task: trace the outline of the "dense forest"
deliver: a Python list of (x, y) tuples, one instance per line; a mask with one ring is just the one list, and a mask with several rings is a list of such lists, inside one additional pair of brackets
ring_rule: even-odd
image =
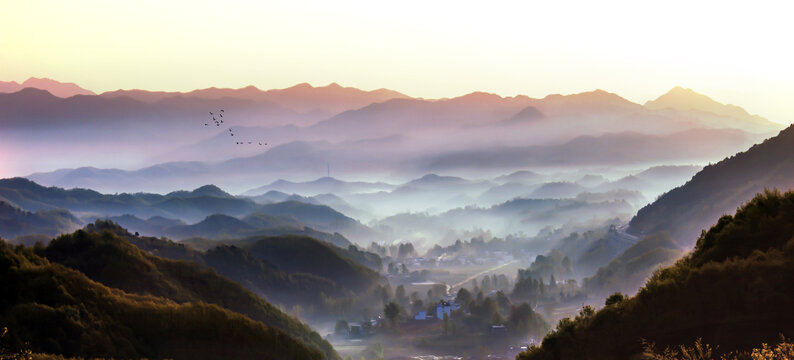
[[(29, 347), (33, 352), (60, 354), (71, 357), (209, 359), (243, 359), (252, 358), (275, 359), (321, 359), (327, 357), (321, 351), (289, 336), (286, 332), (246, 316), (203, 301), (179, 302), (151, 295), (133, 294), (109, 287), (90, 279), (80, 272), (52, 262), (36, 253), (46, 253), (48, 249), (13, 246), (2, 241), (0, 245), (0, 282), (4, 291), (0, 295), (0, 327), (10, 329), (3, 340), (6, 352)], [(60, 239), (57, 248), (49, 249), (52, 254), (58, 254), (70, 242), (89, 248), (96, 245), (108, 250), (109, 245), (118, 240), (109, 234), (90, 234), (81, 231)], [(125, 277), (120, 272), (135, 270), (153, 270), (151, 262), (144, 258), (128, 266), (123, 265), (102, 275), (110, 278)], [(120, 247), (110, 252), (109, 257), (135, 253), (134, 249)]]
[(713, 227), (698, 238), (694, 251), (671, 266), (656, 271), (633, 298), (617, 293), (607, 298), (605, 306), (599, 312), (586, 305), (575, 318), (561, 320), (554, 331), (545, 337), (541, 345), (521, 354), (520, 360), (553, 359), (601, 359), (630, 358), (643, 353), (643, 342), (650, 342), (661, 348), (694, 343), (698, 338), (709, 344), (719, 344), (719, 351), (748, 350), (762, 343), (776, 343), (782, 335), (789, 338), (794, 332), (794, 309), (790, 306), (794, 292), (794, 192), (767, 191), (758, 195), (742, 207), (732, 216), (723, 216)]
[(303, 236), (253, 237), (223, 242), (207, 240), (206, 244), (212, 246), (206, 251), (196, 250), (188, 244), (174, 242), (168, 239), (149, 237), (132, 234), (112, 221), (98, 220), (85, 227), (90, 232), (111, 232), (148, 253), (173, 260), (187, 260), (212, 269), (222, 276), (241, 284), (269, 302), (292, 309), (306, 316), (316, 317), (335, 316), (339, 309), (339, 302), (350, 302), (356, 299), (363, 301), (363, 294), (378, 295), (381, 279), (377, 272), (365, 265), (380, 268), (380, 256), (360, 250), (353, 246), (343, 249), (322, 241)]

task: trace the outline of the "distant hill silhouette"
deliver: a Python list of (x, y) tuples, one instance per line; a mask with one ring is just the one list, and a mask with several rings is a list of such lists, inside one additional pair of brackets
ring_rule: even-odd
[(104, 93), (99, 96), (108, 98), (129, 97), (140, 101), (153, 102), (176, 96), (193, 97), (204, 99), (216, 99), (232, 98), (256, 101), (268, 101), (300, 113), (317, 112), (328, 114), (328, 116), (348, 110), (357, 109), (373, 103), (380, 102), (395, 98), (409, 98), (407, 96), (398, 92), (386, 89), (379, 89), (371, 91), (365, 91), (350, 87), (343, 87), (335, 83), (322, 87), (314, 87), (306, 83), (302, 83), (285, 89), (261, 90), (253, 86), (236, 89), (207, 88), (183, 93), (177, 92), (153, 92), (142, 90), (120, 90)]
[(691, 111), (706, 112), (735, 119), (741, 121), (725, 122), (722, 124), (726, 127), (741, 126), (741, 124), (752, 125), (755, 131), (771, 131), (779, 129), (779, 125), (757, 115), (751, 115), (744, 109), (735, 105), (718, 103), (707, 96), (697, 93), (690, 89), (679, 87), (674, 87), (673, 89), (654, 100), (647, 101), (644, 106), (649, 109), (672, 109), (684, 111)]
[(55, 236), (73, 231), (81, 227), (82, 222), (73, 215), (68, 210), (40, 210), (33, 213), (21, 209), (0, 199), (0, 238), (12, 239), (18, 236), (29, 235), (44, 235)]
[(94, 92), (84, 89), (73, 83), (65, 83), (46, 78), (38, 78), (32, 77), (21, 83), (0, 81), (0, 93), (10, 93), (17, 92), (26, 88), (31, 88), (44, 90), (55, 96), (62, 98), (66, 98), (77, 95), (96, 95)]
[(88, 212), (95, 218), (110, 218), (145, 234), (180, 238), (200, 236), (230, 238), (257, 235), (276, 235), (295, 234), (310, 235), (343, 247), (351, 244), (344, 236), (370, 239), (377, 234), (366, 226), (326, 205), (289, 201), (279, 203), (257, 204), (252, 199), (235, 197), (212, 185), (203, 186), (191, 191), (178, 191), (163, 195), (146, 193), (124, 194), (105, 194), (85, 189), (65, 189), (54, 187), (45, 187), (23, 178), (0, 179), (0, 197), (28, 211), (68, 209), (73, 212)]
[(304, 182), (293, 182), (285, 180), (278, 180), (267, 185), (246, 191), (244, 195), (254, 196), (264, 194), (271, 191), (300, 194), (306, 196), (331, 193), (334, 194), (342, 194), (393, 189), (393, 185), (380, 182), (373, 183), (367, 182), (349, 182), (329, 177), (323, 177), (312, 181)]

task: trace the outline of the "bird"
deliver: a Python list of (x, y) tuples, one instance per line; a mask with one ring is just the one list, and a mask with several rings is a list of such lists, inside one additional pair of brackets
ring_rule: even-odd
[(209, 112), (210, 115), (213, 115), (213, 112)]
[(234, 136), (234, 134), (232, 133), (229, 135)]
[(220, 109), (221, 114), (223, 112), (225, 111), (222, 109)]
[(252, 144), (252, 142), (248, 142), (248, 144)]
[(215, 117), (213, 116), (212, 120), (213, 118), (213, 121), (217, 121)]
[(207, 122), (206, 124), (205, 122), (204, 126), (208, 126)]
[(229, 131), (232, 132), (232, 130), (233, 129), (229, 128)]
[(260, 141), (259, 143), (260, 147), (262, 144)]
[(222, 119), (223, 115), (224, 114), (219, 114)]

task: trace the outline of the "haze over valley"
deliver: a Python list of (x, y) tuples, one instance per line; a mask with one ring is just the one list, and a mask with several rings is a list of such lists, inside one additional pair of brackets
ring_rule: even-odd
[(550, 360), (607, 359), (677, 360), (794, 359), (794, 148), (792, 52), (784, 44), (794, 30), (782, 5), (672, 2), (659, 6), (625, 1), (467, 4), (446, 2), (182, 2), (11, 2), (0, 3), (0, 359), (41, 359)]

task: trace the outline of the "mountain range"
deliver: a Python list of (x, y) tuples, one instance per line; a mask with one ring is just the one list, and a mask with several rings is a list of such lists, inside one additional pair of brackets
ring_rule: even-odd
[[(538, 99), (525, 96), (504, 97), (479, 91), (455, 98), (432, 100), (413, 98), (388, 90), (364, 91), (332, 84), (321, 88), (302, 84), (286, 89), (262, 91), (254, 87), (235, 89), (210, 88), (188, 92), (151, 92), (139, 90), (122, 90), (96, 95), (78, 95), (61, 99), (44, 90), (27, 87), (15, 92), (0, 93), (0, 140), (9, 151), (26, 148), (7, 165), (13, 168), (47, 169), (42, 163), (70, 165), (54, 172), (40, 172), (30, 176), (43, 184), (67, 187), (87, 186), (104, 191), (168, 191), (199, 177), (228, 188), (252, 188), (286, 177), (314, 178), (330, 169), (337, 174), (374, 178), (411, 177), (438, 171), (514, 171), (522, 168), (555, 166), (564, 158), (566, 166), (626, 166), (705, 162), (717, 160), (768, 136), (782, 127), (731, 105), (723, 105), (693, 91), (677, 88), (644, 105), (633, 103), (618, 95), (601, 90), (569, 95), (551, 95)], [(224, 123), (215, 125), (220, 109), (224, 109)]]

